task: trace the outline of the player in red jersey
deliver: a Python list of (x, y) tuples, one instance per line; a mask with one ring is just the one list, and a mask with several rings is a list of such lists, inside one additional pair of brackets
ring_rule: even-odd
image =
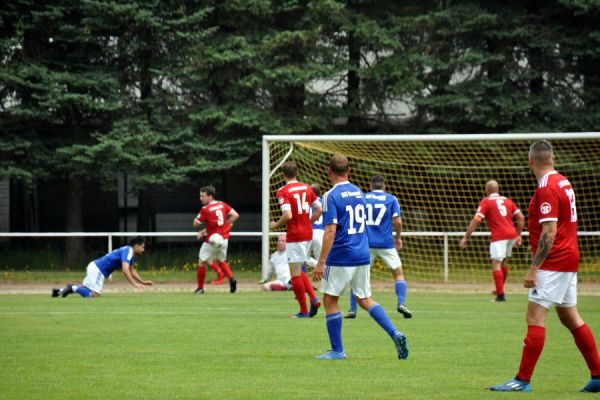
[(577, 346), (586, 362), (591, 374), (591, 379), (581, 391), (588, 392), (600, 392), (600, 360), (594, 336), (579, 314), (577, 307), (577, 273), (579, 265), (579, 252), (577, 234), (577, 214), (574, 190), (567, 178), (554, 170), (554, 156), (551, 144), (546, 141), (535, 141), (529, 150), (529, 165), (538, 181), (538, 186), (530, 203), (528, 211), (528, 227), (533, 256), (530, 268), (524, 277), (524, 286), (529, 289), (529, 300), (526, 318), (528, 327), (523, 346), (521, 362), (516, 377), (504, 383), (489, 388), (494, 391), (531, 391), (530, 382), (534, 369), (543, 349), (545, 338), (545, 323), (549, 309), (554, 306), (562, 324), (569, 329)]
[[(466, 248), (468, 239), (482, 221), (486, 218), (488, 227), (491, 233), (490, 256), (496, 296), (495, 301), (505, 301), (504, 285), (509, 272), (508, 259), (512, 254), (512, 249), (514, 245), (520, 246), (522, 242), (521, 234), (525, 221), (523, 214), (512, 200), (499, 194), (499, 185), (497, 181), (491, 180), (486, 183), (485, 192), (487, 197), (481, 200), (479, 206), (464, 235), (459, 244), (461, 249)], [(514, 226), (513, 219), (516, 219), (517, 227)]]
[(220, 270), (229, 279), (230, 292), (235, 293), (237, 282), (226, 260), (228, 242), (231, 226), (239, 217), (238, 213), (230, 206), (226, 202), (214, 200), (215, 188), (212, 186), (205, 186), (200, 189), (200, 200), (203, 206), (193, 222), (193, 227), (205, 227), (198, 232), (198, 239), (205, 238), (199, 253), (199, 262), (197, 270), (197, 282), (198, 286), (194, 293), (200, 294), (204, 293), (204, 282), (206, 274), (206, 263), (215, 261), (220, 269), (216, 269), (218, 276), (217, 280), (223, 277), (219, 275)]
[[(312, 225), (322, 214), (322, 207), (320, 202), (310, 186), (297, 180), (298, 170), (296, 163), (292, 161), (287, 161), (282, 166), (283, 177), (286, 184), (277, 191), (277, 198), (283, 214), (278, 221), (271, 221), (270, 229), (276, 229), (285, 225), (287, 246), (286, 251), (291, 275), (292, 289), (300, 306), (300, 312), (293, 316), (297, 318), (315, 317), (321, 303), (315, 295), (314, 290), (309, 278), (302, 270), (302, 264), (310, 260), (309, 249), (313, 234)], [(311, 306), (309, 311), (306, 304), (306, 294), (310, 296)]]

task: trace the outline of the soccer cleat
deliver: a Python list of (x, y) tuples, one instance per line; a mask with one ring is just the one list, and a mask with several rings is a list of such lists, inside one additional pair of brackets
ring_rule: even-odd
[(531, 384), (527, 383), (514, 378), (502, 384), (500, 384), (489, 387), (489, 390), (493, 391), (506, 392), (531, 392)]
[(69, 283), (65, 286), (66, 287), (60, 290), (62, 291), (60, 291), (63, 298), (66, 297), (70, 294), (74, 292), (70, 283)]
[(237, 280), (235, 278), (231, 278), (229, 281), (230, 289), (230, 293), (235, 293), (237, 289)]
[(494, 298), (494, 302), (505, 302), (506, 300), (505, 295), (503, 294), (501, 295), (497, 295), (495, 299)]
[(222, 278), (218, 279), (216, 279), (211, 281), (211, 284), (214, 285), (223, 285), (224, 283), (224, 279)]
[(290, 318), (297, 319), (306, 318), (310, 318), (310, 315), (307, 313), (300, 313), (299, 311), (299, 313), (291, 315)]
[(404, 305), (402, 305), (398, 304), (397, 309), (397, 311), (403, 315), (405, 319), (407, 319), (412, 318), (412, 314), (408, 308)]
[(356, 312), (357, 311), (351, 310), (350, 309), (344, 317), (346, 319), (355, 319), (357, 315)]
[(197, 288), (194, 292), (194, 294), (204, 294), (205, 292), (203, 288)]
[(409, 349), (406, 336), (401, 332), (398, 332), (395, 336), (393, 340), (397, 351), (398, 357), (398, 359), (407, 359), (409, 354)]
[(589, 392), (596, 393), (600, 392), (600, 378), (593, 378), (579, 391), (582, 392)]
[(318, 312), (318, 310), (321, 305), (321, 303), (316, 297), (313, 302), (312, 300), (311, 303), (309, 313), (309, 315), (312, 319)]
[(331, 350), (318, 356), (316, 356), (316, 359), (323, 360), (342, 360), (346, 358), (346, 356), (344, 352), (336, 352), (332, 350)]
[(60, 294), (60, 289), (53, 288), (52, 291), (51, 297), (58, 297)]

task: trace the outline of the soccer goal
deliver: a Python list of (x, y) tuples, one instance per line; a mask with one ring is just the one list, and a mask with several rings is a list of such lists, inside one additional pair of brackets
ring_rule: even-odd
[[(328, 160), (332, 154), (343, 154), (348, 157), (352, 168), (351, 181), (365, 191), (369, 189), (370, 178), (377, 173), (386, 177), (387, 191), (397, 196), (402, 210), (404, 247), (400, 254), (407, 279), (426, 283), (449, 282), (475, 283), (490, 281), (488, 233), (484, 223), (472, 237), (466, 250), (461, 251), (457, 245), (483, 196), (486, 181), (492, 179), (500, 182), (500, 193), (513, 199), (526, 216), (528, 204), (536, 187), (536, 180), (528, 168), (528, 149), (533, 140), (549, 139), (554, 147), (557, 161), (556, 169), (568, 177), (576, 190), (582, 260), (579, 277), (583, 282), (600, 282), (600, 132), (583, 133), (432, 135), (347, 135), (263, 136), (262, 225), (262, 268), (267, 265), (269, 253), (274, 250), (276, 232), (269, 232), (269, 220), (279, 218), (280, 212), (275, 197), (276, 190), (284, 184), (279, 167), (287, 160), (294, 160), (299, 166), (299, 179), (307, 183), (318, 182), (325, 191), (331, 187), (327, 174)], [(514, 250), (511, 265), (513, 271), (528, 269), (530, 257), (529, 242), (525, 231), (523, 246)], [(372, 280), (389, 278), (390, 274), (379, 262), (372, 266)], [(521, 281), (522, 273), (512, 273), (508, 279)]]

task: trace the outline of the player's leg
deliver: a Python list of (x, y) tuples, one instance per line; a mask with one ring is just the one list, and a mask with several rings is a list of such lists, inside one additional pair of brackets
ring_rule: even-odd
[(495, 288), (496, 296), (495, 301), (500, 302), (505, 301), (504, 284), (504, 275), (502, 271), (502, 262), (506, 257), (506, 253), (508, 240), (501, 240), (490, 243), (490, 256), (492, 268), (493, 279), (495, 284)]
[(342, 316), (338, 304), (339, 296), (344, 294), (349, 284), (351, 268), (347, 268), (326, 266), (321, 290), (323, 293), (323, 300), (326, 316), (326, 325), (331, 347), (331, 350), (318, 356), (317, 359), (344, 359), (346, 356), (344, 350), (342, 339)]
[(399, 360), (408, 358), (409, 351), (406, 336), (396, 328), (381, 305), (377, 303), (371, 298), (370, 277), (370, 265), (355, 267), (354, 274), (350, 282), (350, 286), (356, 295), (357, 301), (360, 307), (369, 312), (369, 314), (390, 336), (394, 342)]
[(83, 297), (89, 298), (90, 297), (100, 297), (102, 291), (104, 280), (104, 276), (94, 262), (90, 262), (87, 267), (86, 271), (86, 275), (81, 285), (71, 285), (71, 291), (78, 294)]
[(347, 313), (343, 318), (352, 319), (356, 318), (357, 312), (357, 301), (355, 296), (352, 290), (350, 290), (350, 307)]
[(304, 280), (302, 276), (302, 263), (295, 262), (297, 263), (290, 262), (289, 264), (291, 279), (292, 290), (299, 305), (300, 309), (299, 313), (295, 314), (295, 316), (300, 318), (309, 317), (309, 315), (306, 300), (306, 293), (305, 284)]
[(224, 278), (225, 276), (217, 261), (214, 259), (212, 260), (211, 260), (209, 264), (211, 269), (217, 274), (217, 278), (215, 280), (211, 281), (211, 284), (215, 285), (219, 285), (224, 283)]
[(200, 249), (199, 254), (199, 260), (197, 269), (196, 273), (197, 283), (197, 287), (194, 293), (199, 294), (204, 294), (204, 286), (206, 275), (206, 269), (208, 262), (214, 258), (212, 248), (213, 246), (206, 242), (203, 242)]
[(229, 265), (226, 260), (228, 247), (228, 239), (226, 239), (220, 247), (215, 249), (215, 257), (218, 262), (220, 268), (227, 279), (228, 277), (230, 288), (230, 293), (235, 293), (237, 289), (237, 282)]
[(375, 249), (378, 255), (388, 267), (391, 269), (395, 284), (395, 291), (397, 303), (397, 311), (402, 314), (406, 318), (411, 318), (412, 314), (406, 306), (406, 296), (407, 286), (403, 272), (402, 265), (398, 252), (394, 247), (389, 249)]
[(271, 281), (264, 284), (262, 286), (264, 291), (287, 291), (288, 289), (287, 285), (282, 284), (281, 282), (274, 280), (276, 281)]
[(581, 390), (587, 392), (600, 392), (600, 358), (596, 342), (593, 334), (591, 330), (581, 317), (578, 311), (577, 304), (577, 273), (572, 273), (567, 291), (562, 304), (556, 306), (556, 311), (562, 324), (569, 329), (579, 350), (584, 358), (587, 365), (590, 371), (591, 379), (588, 384)]
[(509, 240), (507, 244), (505, 258), (502, 262), (501, 269), (503, 276), (503, 282), (505, 286), (506, 284), (507, 279), (509, 272), (509, 265), (508, 261), (512, 256), (512, 250), (514, 246), (516, 241), (514, 240)]

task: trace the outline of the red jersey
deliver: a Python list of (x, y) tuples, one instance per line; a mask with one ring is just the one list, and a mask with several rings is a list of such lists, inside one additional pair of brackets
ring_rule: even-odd
[(516, 229), (513, 222), (513, 216), (520, 211), (516, 205), (512, 200), (497, 193), (493, 193), (481, 200), (475, 215), (487, 220), (487, 224), (491, 234), (491, 241), (510, 240), (516, 239), (517, 235)]
[(204, 241), (207, 242), (211, 235), (218, 232), (224, 239), (228, 239), (230, 236), (230, 232), (231, 226), (227, 222), (228, 215), (233, 209), (227, 203), (220, 201), (212, 201), (201, 208), (196, 218), (197, 222), (206, 222), (206, 226), (207, 234)]
[(310, 211), (314, 203), (318, 203), (318, 199), (310, 186), (304, 183), (296, 181), (291, 181), (277, 191), (277, 198), (282, 211), (290, 210), (292, 213), (292, 217), (287, 223), (287, 232), (286, 239), (287, 243), (310, 241), (313, 235), (312, 224), (310, 220)]
[(577, 235), (577, 216), (574, 191), (570, 182), (556, 171), (551, 171), (539, 180), (538, 186), (529, 206), (528, 228), (533, 256), (536, 253), (542, 228), (542, 222), (551, 221), (557, 221), (557, 231), (555, 240), (549, 254), (539, 269), (566, 272), (577, 272), (580, 258)]

